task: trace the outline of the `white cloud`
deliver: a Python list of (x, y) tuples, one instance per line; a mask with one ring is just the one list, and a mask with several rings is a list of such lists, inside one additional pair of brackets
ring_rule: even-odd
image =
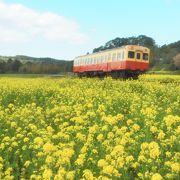
[(84, 33), (79, 32), (79, 28), (77, 23), (72, 20), (66, 18), (57, 14), (49, 12), (41, 13), (26, 7), (20, 4), (8, 4), (0, 1), (0, 36), (1, 42), (8, 42), (22, 43), (31, 41), (38, 38), (44, 39), (49, 41), (66, 42), (76, 44), (81, 44), (85, 43), (88, 39), (87, 35), (83, 34)]

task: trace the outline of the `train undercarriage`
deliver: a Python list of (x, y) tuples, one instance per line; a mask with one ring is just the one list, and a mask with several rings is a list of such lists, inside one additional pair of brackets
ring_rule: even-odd
[(96, 77), (103, 78), (109, 76), (110, 76), (115, 79), (122, 78), (127, 79), (125, 78), (129, 78), (138, 79), (138, 76), (146, 71), (140, 71), (134, 70), (136, 71), (128, 70), (122, 70), (120, 71), (115, 71), (107, 72), (99, 71), (93, 72), (95, 71), (91, 72), (86, 72), (78, 73), (78, 77)]

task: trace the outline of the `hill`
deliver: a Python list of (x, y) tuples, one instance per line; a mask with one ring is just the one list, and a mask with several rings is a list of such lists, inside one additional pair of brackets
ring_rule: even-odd
[(16, 55), (18, 56), (0, 56), (0, 73), (37, 73), (39, 74), (50, 73), (54, 74), (62, 72), (71, 72), (72, 70), (73, 61), (61, 60), (51, 58), (45, 57), (47, 58), (39, 58), (21, 55)]

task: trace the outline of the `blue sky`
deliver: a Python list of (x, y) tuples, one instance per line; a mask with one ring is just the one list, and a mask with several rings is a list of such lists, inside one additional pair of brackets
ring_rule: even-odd
[(72, 59), (76, 56), (91, 52), (93, 48), (97, 47), (114, 38), (119, 37), (137, 36), (143, 34), (151, 37), (155, 39), (157, 44), (162, 45), (180, 40), (180, 13), (179, 9), (180, 5), (180, 0), (98, 0), (48, 0), (0, 0), (0, 37), (1, 41), (0, 46), (0, 55), (12, 55), (21, 54), (39, 57), (48, 57), (46, 56), (62, 59)]

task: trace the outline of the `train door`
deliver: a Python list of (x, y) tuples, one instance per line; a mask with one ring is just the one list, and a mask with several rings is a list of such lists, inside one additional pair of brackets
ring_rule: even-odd
[(135, 60), (137, 61), (141, 61), (142, 59), (142, 52), (140, 51), (136, 51)]

